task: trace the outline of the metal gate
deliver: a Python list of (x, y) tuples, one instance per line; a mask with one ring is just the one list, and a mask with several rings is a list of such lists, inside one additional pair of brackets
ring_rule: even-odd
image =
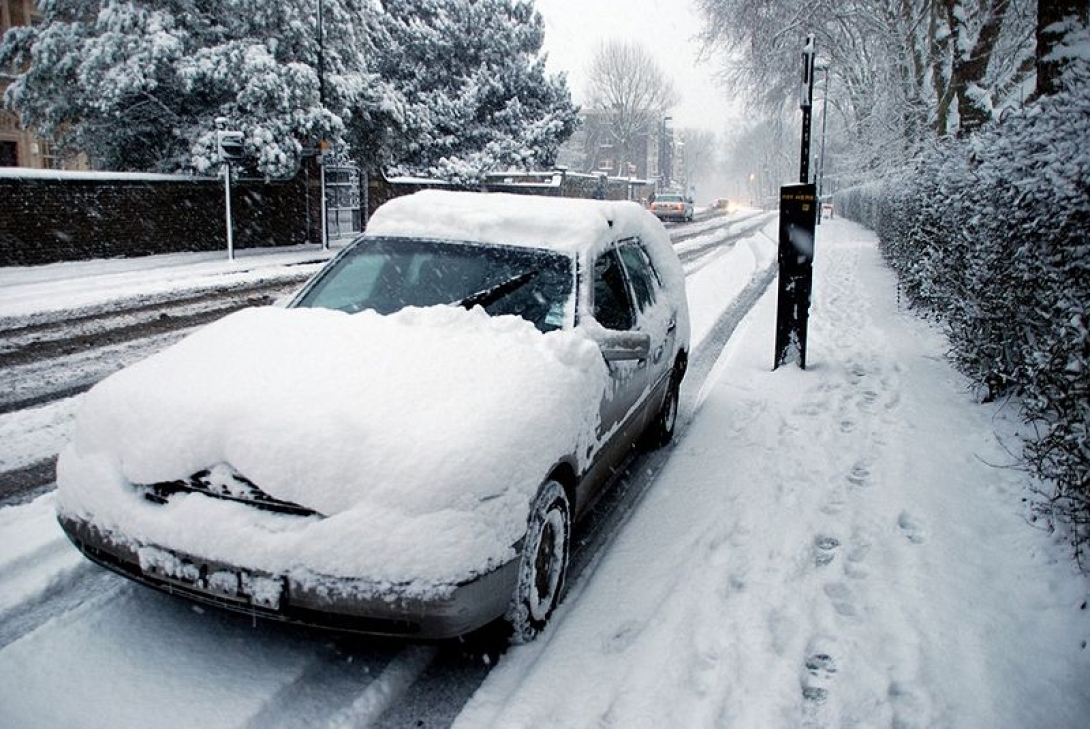
[(326, 212), (326, 222), (329, 239), (353, 238), (363, 230), (361, 206), (362, 199), (360, 182), (361, 176), (359, 168), (352, 166), (338, 166), (326, 165), (324, 169)]

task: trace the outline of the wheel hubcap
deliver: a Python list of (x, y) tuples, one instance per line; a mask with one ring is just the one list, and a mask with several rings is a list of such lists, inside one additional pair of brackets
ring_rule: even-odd
[(552, 509), (546, 515), (540, 534), (534, 560), (533, 590), (529, 602), (530, 614), (537, 620), (544, 620), (552, 607), (559, 588), (564, 557), (565, 531), (564, 517), (560, 509)]

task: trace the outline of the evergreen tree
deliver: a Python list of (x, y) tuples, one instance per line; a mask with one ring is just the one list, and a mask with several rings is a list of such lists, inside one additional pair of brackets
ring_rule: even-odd
[(249, 165), (269, 178), (294, 175), (306, 147), (323, 140), (352, 143), (351, 155), (366, 167), (388, 166), (465, 180), (497, 166), (551, 164), (558, 145), (574, 130), (575, 114), (564, 77), (547, 77), (541, 55), (542, 21), (528, 0), (390, 0), (379, 6), (374, 0), (323, 0), (323, 43), (319, 44), (318, 0), (42, 0), (43, 24), (11, 29), (0, 44), (0, 64), (24, 68), (9, 88), (4, 101), (22, 114), (23, 122), (69, 149), (88, 153), (96, 167), (114, 170), (207, 172), (216, 165), (215, 120), (221, 116), (243, 133)]
[(367, 36), (359, 22), (368, 7), (367, 0), (325, 0), (326, 106), (319, 104), (318, 49), (315, 5), (311, 0), (270, 3), (259, 0), (188, 0), (124, 1), (54, 0), (40, 3), (45, 22), (37, 26), (11, 29), (0, 46), (0, 65), (12, 62), (26, 68), (6, 92), (6, 103), (21, 112), (24, 122), (68, 148), (87, 152), (96, 166), (104, 169), (169, 171), (187, 169), (205, 172), (216, 163), (215, 119), (222, 116), (245, 136), (247, 153), (256, 169), (268, 176), (288, 176), (297, 169), (304, 144), (323, 138), (338, 138), (356, 110), (374, 102), (382, 83), (366, 70)]
[(510, 167), (531, 168), (552, 165), (559, 146), (574, 130), (578, 118), (564, 76), (547, 76), (540, 51), (544, 35), (542, 19), (529, 0), (383, 0), (382, 52), (375, 57), (377, 73), (397, 91), (397, 99), (368, 125), (361, 125), (355, 147), (370, 146), (372, 155), (398, 172), (426, 174), (457, 181), (475, 181), (484, 171)]

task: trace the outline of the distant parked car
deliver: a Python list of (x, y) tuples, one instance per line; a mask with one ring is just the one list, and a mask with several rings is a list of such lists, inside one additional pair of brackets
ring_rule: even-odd
[(694, 205), (692, 199), (682, 194), (663, 193), (656, 196), (650, 207), (651, 212), (662, 220), (673, 220), (692, 221), (694, 213)]
[(638, 204), (511, 195), (429, 191), (393, 200), (377, 211), (364, 234), (319, 272), (288, 305), (239, 311), (99, 383), (85, 396), (71, 442), (59, 458), (57, 508), (62, 529), (88, 558), (133, 580), (196, 601), (266, 618), (376, 634), (432, 638), (458, 636), (505, 617), (516, 640), (530, 639), (543, 628), (560, 599), (574, 527), (635, 443), (660, 446), (672, 438), (689, 347), (688, 314), (682, 269), (662, 224)]

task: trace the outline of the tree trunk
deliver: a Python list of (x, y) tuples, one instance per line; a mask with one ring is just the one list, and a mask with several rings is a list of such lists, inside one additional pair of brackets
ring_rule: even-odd
[(1059, 79), (1063, 66), (1063, 61), (1049, 58), (1054, 48), (1061, 42), (1067, 29), (1062, 21), (1075, 15), (1086, 24), (1089, 4), (1087, 0), (1038, 0), (1036, 38), (1037, 43), (1036, 60), (1037, 79), (1035, 96), (1049, 95), (1059, 91)]
[(986, 91), (981, 85), (987, 72), (990, 59), (997, 43), (1004, 20), (1010, 5), (1010, 0), (989, 0), (981, 3), (982, 23), (975, 42), (966, 53), (969, 29), (966, 25), (966, 13), (963, 3), (956, 0), (945, 0), (945, 8), (952, 33), (953, 61), (950, 86), (957, 96), (960, 123), (957, 135), (962, 136), (970, 134), (990, 120), (990, 112), (983, 97)]

